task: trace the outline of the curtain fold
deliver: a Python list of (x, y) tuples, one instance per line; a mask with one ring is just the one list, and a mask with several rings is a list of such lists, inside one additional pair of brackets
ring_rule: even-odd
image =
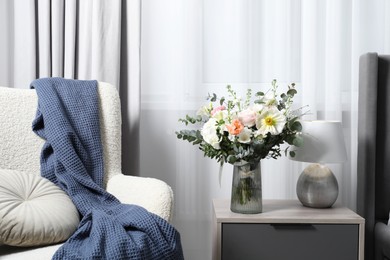
[(123, 170), (125, 174), (139, 175), (139, 145), (138, 136), (140, 103), (139, 99), (140, 85), (139, 49), (140, 41), (140, 0), (112, 0), (108, 1), (100, 0), (15, 0), (0, 0), (0, 10), (4, 11), (4, 15), (0, 19), (0, 33), (2, 42), (0, 53), (0, 70), (6, 72), (0, 74), (0, 85), (9, 87), (22, 88), (28, 88), (31, 81), (37, 78), (48, 77), (62, 77), (76, 79), (93, 79), (110, 83), (117, 87), (121, 95), (123, 123), (122, 135), (123, 139)]
[[(192, 146), (177, 141), (174, 132), (180, 128), (177, 119), (188, 113), (195, 113), (208, 93), (223, 93), (227, 84), (231, 84), (240, 92), (248, 87), (267, 89), (272, 78), (277, 78), (282, 86), (292, 81), (298, 83), (297, 104), (310, 106), (310, 113), (305, 119), (342, 120), (349, 161), (342, 165), (330, 165), (338, 178), (340, 190), (338, 202), (355, 210), (356, 206), (357, 160), (358, 98), (358, 70), (359, 56), (366, 52), (390, 53), (390, 33), (389, 29), (390, 5), (387, 0), (276, 0), (271, 2), (266, 0), (206, 0), (167, 0), (163, 2), (148, 0), (139, 0), (63, 0), (59, 1), (47, 0), (0, 0), (0, 86), (27, 88), (30, 82), (37, 77), (60, 76), (83, 79), (93, 78), (111, 83), (119, 88), (122, 105), (123, 131), (123, 172), (158, 178), (170, 184), (174, 190), (176, 201), (174, 223), (181, 232), (186, 259), (211, 259), (211, 234), (209, 230), (212, 212), (210, 206), (212, 198), (228, 198), (230, 194), (232, 169), (229, 164), (224, 167), (221, 187), (218, 183), (219, 164), (207, 158)], [(282, 199), (295, 199), (296, 180), (305, 165), (282, 158), (276, 161), (270, 159), (263, 163), (263, 198)], [(142, 96), (140, 89), (142, 79)]]

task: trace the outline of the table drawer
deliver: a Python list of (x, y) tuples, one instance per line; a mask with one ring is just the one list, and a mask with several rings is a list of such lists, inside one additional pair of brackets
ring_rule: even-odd
[(247, 223), (222, 223), (222, 228), (221, 232), (222, 240), (221, 247), (223, 260), (239, 260), (241, 259), (250, 260), (254, 259), (259, 260), (281, 260), (289, 259), (310, 260), (314, 259), (319, 260), (357, 260), (359, 252), (359, 224), (269, 224)]

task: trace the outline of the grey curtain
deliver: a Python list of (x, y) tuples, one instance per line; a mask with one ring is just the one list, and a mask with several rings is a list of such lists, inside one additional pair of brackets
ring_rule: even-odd
[(384, 259), (383, 256), (390, 257), (390, 229), (387, 224), (390, 208), (390, 56), (384, 55), (379, 56), (375, 53), (368, 53), (360, 57), (359, 78), (359, 104), (358, 127), (358, 175), (357, 198), (357, 210), (359, 214), (365, 218), (365, 223), (366, 227), (365, 232), (365, 259)]
[(139, 55), (140, 45), (140, 0), (46, 0), (0, 0), (0, 86), (23, 88), (28, 88), (31, 81), (36, 78), (47, 77), (61, 77), (79, 79), (94, 79), (110, 83), (116, 86), (120, 93), (121, 99), (123, 127), (122, 132), (122, 159), (123, 173), (137, 175), (139, 171), (139, 131), (140, 97), (140, 59)]

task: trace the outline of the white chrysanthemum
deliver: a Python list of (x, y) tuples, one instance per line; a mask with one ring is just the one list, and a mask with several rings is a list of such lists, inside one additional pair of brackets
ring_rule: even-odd
[(221, 110), (216, 112), (215, 112), (213, 116), (212, 117), (216, 119), (218, 121), (223, 120), (225, 123), (228, 116), (228, 114), (227, 110)]
[(256, 113), (258, 113), (263, 110), (264, 106), (261, 104), (255, 104), (251, 106), (250, 109)]
[(273, 106), (277, 105), (277, 101), (274, 93), (272, 92), (268, 92), (264, 97), (263, 101), (265, 102), (265, 106)]
[(213, 108), (212, 103), (207, 104), (209, 105), (205, 105), (201, 107), (200, 107), (196, 114), (203, 117), (210, 117), (210, 112)]
[(251, 142), (251, 139), (252, 131), (246, 127), (245, 127), (238, 136), (238, 142), (243, 143), (247, 143)]
[(262, 113), (257, 116), (256, 121), (257, 135), (266, 135), (267, 133), (271, 133), (272, 135), (276, 135), (281, 133), (286, 123), (286, 118), (278, 109), (274, 107), (270, 107), (272, 108), (262, 110)]
[(205, 142), (206, 142), (212, 146), (216, 149), (220, 149), (220, 143), (219, 145), (220, 140), (217, 134), (217, 120), (214, 118), (210, 118), (203, 126), (201, 130), (201, 134)]

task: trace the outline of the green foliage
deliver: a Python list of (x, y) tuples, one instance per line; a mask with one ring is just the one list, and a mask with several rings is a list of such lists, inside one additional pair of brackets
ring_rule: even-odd
[(176, 132), (176, 134), (178, 139), (186, 140), (194, 145), (200, 144), (204, 141), (203, 140), (202, 136), (199, 130), (182, 130), (178, 132)]
[(201, 122), (202, 121), (202, 117), (201, 116), (193, 117), (192, 117), (188, 115), (187, 114), (185, 119), (179, 119), (179, 122), (181, 122), (185, 124), (186, 125), (190, 124), (194, 124), (198, 122)]

